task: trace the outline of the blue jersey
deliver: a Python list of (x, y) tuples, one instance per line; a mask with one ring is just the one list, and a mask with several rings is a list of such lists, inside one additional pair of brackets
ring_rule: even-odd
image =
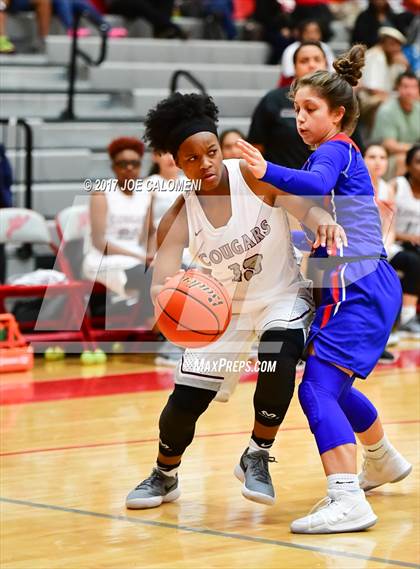
[[(308, 343), (313, 343), (317, 357), (353, 371), (358, 376), (364, 378), (371, 372), (383, 351), (401, 305), (401, 287), (396, 273), (386, 261), (386, 253), (383, 245), (380, 218), (374, 199), (374, 192), (368, 172), (359, 150), (346, 135), (341, 134), (323, 144), (309, 157), (302, 170), (294, 170), (269, 163), (263, 180), (289, 193), (309, 197), (317, 202), (321, 198), (323, 207), (329, 210), (334, 219), (344, 228), (349, 242), (348, 247), (341, 247), (333, 259), (333, 266), (325, 270), (321, 304), (318, 308), (308, 338)], [(314, 258), (327, 256), (325, 249), (318, 248), (313, 254)]]
[[(344, 228), (349, 244), (347, 248), (338, 252), (338, 256), (353, 257), (387, 257), (383, 244), (381, 224), (378, 210), (374, 200), (374, 190), (365, 164), (359, 150), (351, 139), (345, 135), (338, 135), (320, 146), (308, 159), (302, 170), (295, 170), (268, 163), (268, 168), (263, 180), (289, 193), (310, 197), (317, 203), (329, 211), (336, 222)], [(315, 252), (315, 256), (326, 256), (326, 252), (321, 249)]]

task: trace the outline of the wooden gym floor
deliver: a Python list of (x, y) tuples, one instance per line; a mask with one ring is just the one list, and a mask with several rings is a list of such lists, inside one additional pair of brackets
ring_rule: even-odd
[(390, 439), (415, 467), (407, 480), (370, 492), (370, 501), (379, 518), (377, 525), (367, 532), (325, 536), (299, 536), (289, 533), (289, 522), (305, 514), (326, 491), (318, 454), (296, 396), (272, 452), (279, 462), (269, 465), (277, 493), (277, 503), (270, 508), (244, 500), (232, 471), (248, 441), (252, 420), (253, 377), (240, 384), (229, 404), (214, 403), (199, 423), (195, 440), (187, 452), (180, 473), (182, 495), (178, 501), (153, 510), (129, 511), (123, 506), (126, 493), (150, 472), (155, 459), (158, 433), (156, 420), (167, 398), (173, 371), (156, 367), (140, 356), (115, 356), (103, 367), (82, 368), (75, 357), (51, 364), (38, 359), (34, 371), (0, 376), (1, 414), (1, 569), (173, 568), (354, 568), (419, 567), (419, 375), (420, 359), (418, 342), (403, 343), (399, 363), (378, 368), (367, 382), (357, 384), (378, 405)]

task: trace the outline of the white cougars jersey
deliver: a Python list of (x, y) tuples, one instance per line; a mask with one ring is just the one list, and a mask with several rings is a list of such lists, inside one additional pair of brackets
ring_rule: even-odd
[[(294, 302), (299, 291), (299, 296), (310, 297), (311, 281), (304, 280), (300, 273), (291, 239), (290, 231), (286, 212), (282, 207), (272, 207), (264, 203), (247, 185), (240, 170), (240, 159), (224, 160), (229, 177), (232, 216), (225, 226), (215, 228), (206, 217), (196, 193), (192, 191), (184, 192), (189, 230), (189, 249), (194, 263), (210, 270), (212, 275), (225, 286), (233, 301), (233, 313), (248, 312), (264, 308), (276, 299), (290, 297), (290, 302)], [(207, 199), (218, 199), (210, 195)]]

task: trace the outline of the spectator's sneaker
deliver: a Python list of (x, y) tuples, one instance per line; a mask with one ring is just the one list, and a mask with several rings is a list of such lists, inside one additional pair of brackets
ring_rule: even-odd
[(128, 31), (126, 28), (122, 27), (112, 27), (108, 32), (108, 37), (113, 38), (124, 38), (128, 36)]
[(359, 475), (359, 481), (361, 489), (367, 491), (375, 488), (387, 483), (395, 483), (403, 479), (409, 475), (413, 467), (397, 450), (393, 449), (386, 452), (381, 458), (377, 459), (370, 457), (365, 453), (361, 471)]
[[(91, 34), (90, 30), (87, 28), (78, 28), (77, 31), (77, 37), (80, 38), (89, 37)], [(69, 37), (73, 37), (74, 33), (73, 34), (73, 29), (69, 29), (67, 32), (67, 36)]]
[(269, 452), (263, 450), (249, 453), (247, 448), (242, 455), (239, 463), (234, 470), (234, 475), (243, 483), (242, 490), (242, 495), (249, 500), (267, 505), (272, 505), (275, 501), (275, 493), (268, 467), (268, 462), (275, 462), (275, 458), (269, 456)]
[(0, 36), (0, 54), (11, 54), (15, 52), (15, 48), (14, 44), (10, 41), (8, 37), (4, 36)]
[(178, 39), (187, 40), (189, 37), (188, 33), (181, 28), (177, 25), (172, 23), (165, 28), (161, 29), (154, 34), (154, 37), (160, 39)]
[(368, 528), (374, 525), (377, 521), (377, 517), (366, 499), (363, 491), (352, 492), (348, 492), (340, 490), (329, 490), (327, 497), (320, 501), (311, 511), (308, 516), (293, 521), (291, 525), (291, 530), (293, 533), (314, 534), (323, 534), (349, 532), (360, 531)]
[(399, 331), (402, 337), (420, 339), (420, 324), (416, 316), (411, 319), (403, 325), (399, 326)]
[(396, 363), (397, 359), (398, 361), (398, 356), (387, 350), (384, 350), (378, 361), (382, 364), (391, 364)]
[(164, 502), (170, 502), (176, 500), (180, 495), (180, 490), (178, 486), (178, 476), (167, 476), (161, 472), (155, 467), (150, 476), (133, 489), (128, 495), (126, 499), (126, 507), (130, 509), (142, 509), (158, 507)]

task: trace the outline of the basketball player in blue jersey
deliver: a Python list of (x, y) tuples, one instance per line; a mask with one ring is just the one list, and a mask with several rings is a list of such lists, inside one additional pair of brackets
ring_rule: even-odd
[[(317, 443), (328, 484), (328, 498), (309, 515), (293, 522), (290, 529), (297, 533), (330, 533), (362, 530), (376, 524), (377, 518), (362, 492), (389, 482), (397, 482), (409, 474), (411, 466), (394, 448), (385, 436), (377, 411), (370, 401), (352, 385), (356, 377), (366, 378), (375, 366), (384, 348), (401, 306), (401, 289), (398, 277), (387, 261), (382, 239), (379, 215), (374, 202), (374, 192), (367, 169), (358, 149), (349, 137), (358, 117), (358, 104), (352, 88), (357, 84), (364, 62), (364, 46), (356, 46), (334, 63), (335, 72), (317, 71), (296, 81), (291, 88), (297, 119), (298, 131), (305, 143), (316, 148), (300, 171), (265, 162), (260, 152), (243, 140), (238, 143), (250, 169), (256, 177), (294, 195), (321, 196), (329, 202), (337, 222), (343, 226), (348, 238), (348, 246), (338, 248), (336, 255), (329, 257), (330, 269), (326, 270), (321, 304), (317, 310), (307, 341), (309, 355), (299, 393), (299, 399)], [(356, 476), (356, 449), (354, 432), (366, 449), (361, 475)], [(319, 247), (314, 256), (328, 256)]]
[[(189, 179), (201, 181), (201, 191), (187, 191), (177, 199), (162, 219), (158, 231), (158, 250), (155, 262), (151, 295), (154, 300), (168, 278), (181, 269), (183, 249), (188, 247), (194, 262), (210, 273), (225, 286), (232, 300), (232, 319), (226, 331), (219, 340), (203, 348), (187, 349), (176, 370), (174, 390), (161, 414), (159, 422), (160, 437), (157, 464), (150, 476), (129, 493), (126, 502), (127, 508), (150, 508), (176, 499), (180, 495), (177, 472), (183, 453), (193, 439), (196, 422), (214, 399), (227, 401), (239, 378), (238, 364), (246, 360), (254, 342), (258, 340), (260, 368), (254, 398), (255, 419), (251, 439), (235, 470), (235, 475), (243, 482), (242, 493), (248, 499), (265, 504), (274, 504), (274, 491), (268, 467), (270, 460), (269, 451), (289, 406), (294, 390), (296, 367), (303, 350), (307, 329), (313, 317), (313, 305), (310, 291), (311, 283), (301, 277), (292, 245), (287, 217), (277, 189), (255, 179), (245, 161), (239, 159), (223, 160), (216, 127), (218, 109), (209, 97), (194, 94), (186, 95), (176, 93), (149, 112), (146, 121), (146, 136), (154, 149), (172, 153), (178, 165)], [(286, 196), (284, 204), (292, 214), (308, 225), (321, 242), (330, 249), (347, 237), (329, 213), (305, 198)]]

